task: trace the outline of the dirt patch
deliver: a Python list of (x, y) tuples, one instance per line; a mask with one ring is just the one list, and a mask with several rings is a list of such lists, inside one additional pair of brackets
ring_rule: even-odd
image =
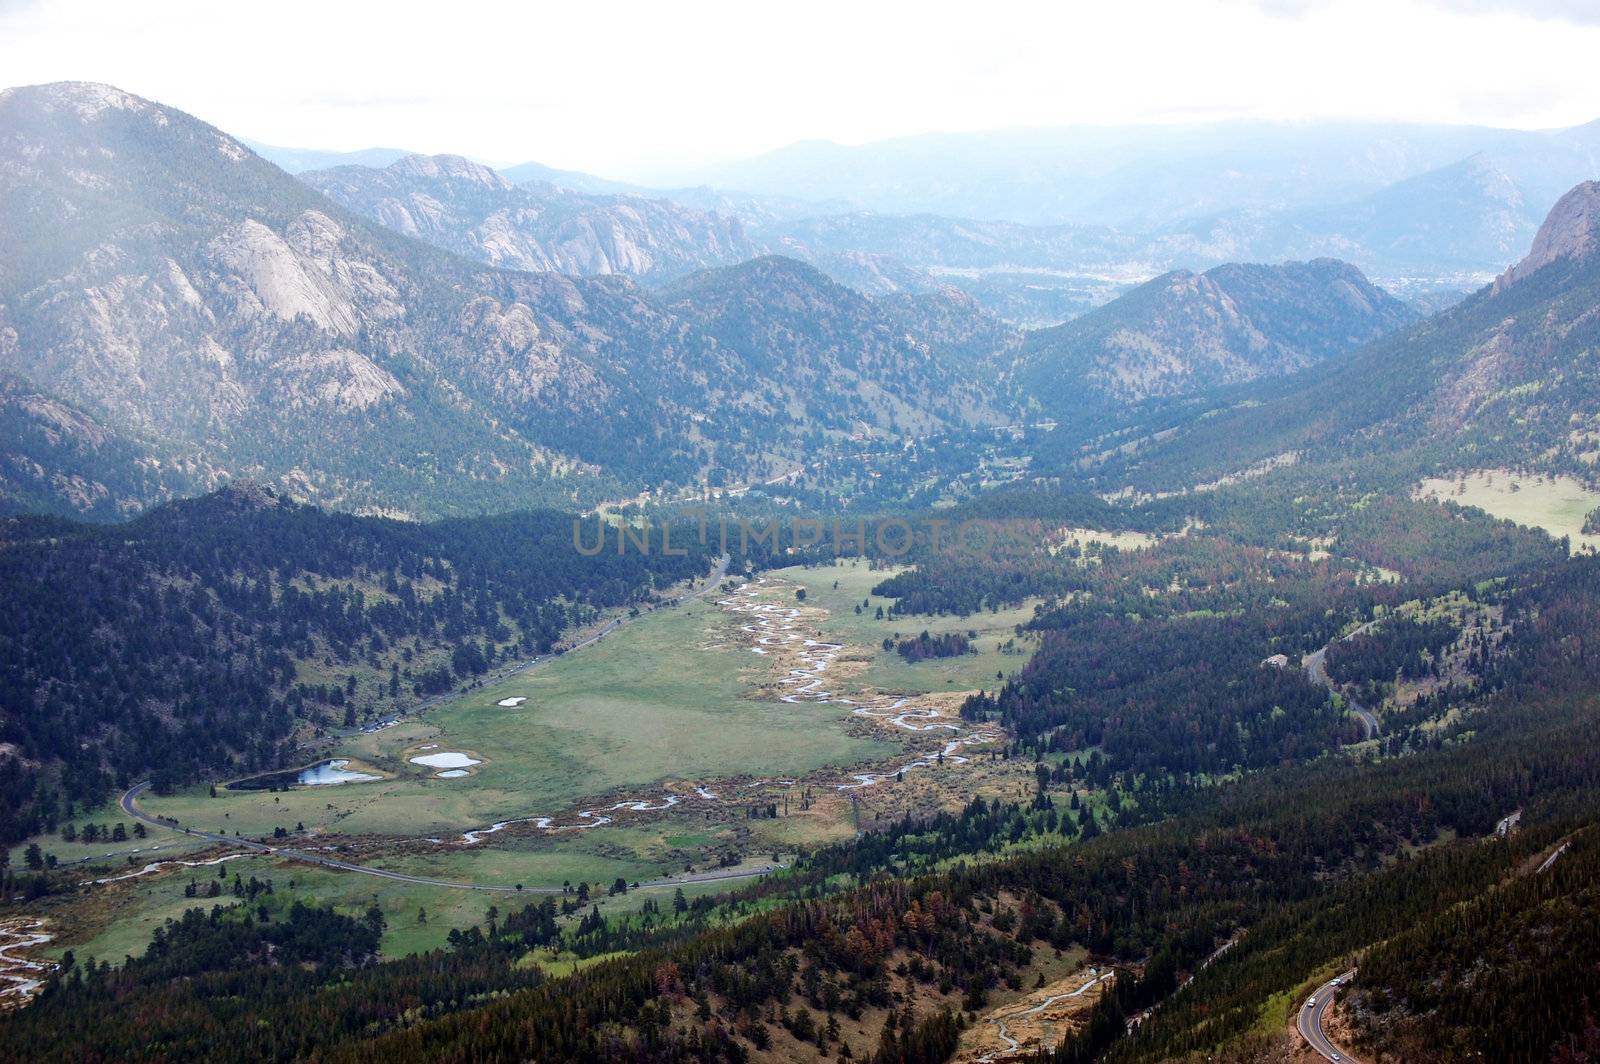
[(1027, 996), (991, 1010), (980, 1017), (963, 1037), (954, 1060), (966, 1064), (999, 1064), (1006, 1061), (1032, 1059), (1042, 1050), (1048, 1051), (1060, 1045), (1065, 1037), (1080, 1030), (1086, 1022), (1088, 1014), (1110, 983), (1110, 972), (1087, 968), (1030, 992)]

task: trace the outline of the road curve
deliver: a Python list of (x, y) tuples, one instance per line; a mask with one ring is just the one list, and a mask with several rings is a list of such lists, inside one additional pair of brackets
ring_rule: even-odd
[(1569, 848), (1571, 844), (1570, 840), (1564, 842), (1544, 860), (1537, 870), (1537, 873), (1541, 874), (1549, 870), (1557, 861)]
[(1016, 1020), (1039, 1013), (1060, 1001), (1080, 997), (1094, 987), (1115, 977), (1115, 972), (1112, 968), (1099, 973), (1091, 967), (1089, 980), (1073, 991), (1047, 997), (1037, 1005), (1019, 1012), (1009, 1013), (1003, 1017), (985, 1021), (996, 1027), (996, 1034), (1007, 1044), (1002, 1049), (978, 1058), (978, 1064), (992, 1064), (1000, 1055), (1012, 1055), (1021, 1049), (1021, 1043), (1009, 1033), (1005, 1020)]
[(1318, 987), (1299, 1011), (1296, 1024), (1297, 1030), (1314, 1051), (1326, 1060), (1343, 1064), (1359, 1064), (1356, 1060), (1334, 1043), (1327, 1034), (1325, 1028), (1326, 1013), (1339, 989), (1355, 975), (1353, 968)]
[[(1362, 723), (1366, 739), (1376, 738), (1380, 731), (1380, 725), (1376, 718), (1369, 710), (1339, 691), (1338, 686), (1327, 673), (1325, 660), (1327, 648), (1325, 647), (1302, 657), (1308, 680), (1344, 697), (1346, 710), (1357, 717)], [(1367, 622), (1339, 640), (1346, 641), (1370, 629), (1375, 622)]]
[[(278, 847), (247, 838), (186, 828), (175, 822), (147, 813), (138, 806), (138, 799), (152, 784), (145, 780), (130, 789), (121, 796), (120, 806), (128, 816), (150, 825), (182, 833), (188, 836), (288, 860), (424, 886), (514, 894), (559, 895), (566, 892), (566, 888), (464, 882), (412, 875), (341, 860), (327, 855), (292, 847)], [(781, 863), (770, 863), (757, 869), (743, 870), (722, 869), (696, 873), (688, 873), (639, 882), (638, 887), (656, 887), (757, 878), (788, 867)]]

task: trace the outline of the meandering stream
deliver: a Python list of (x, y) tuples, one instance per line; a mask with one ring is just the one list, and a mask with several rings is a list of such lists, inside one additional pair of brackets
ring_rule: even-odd
[(43, 931), (44, 921), (25, 917), (0, 923), (0, 1005), (11, 1007), (26, 1004), (42, 986), (45, 978), (54, 967), (52, 963), (19, 956), (20, 951), (30, 950), (50, 942), (53, 936)]
[(760, 600), (759, 589), (768, 582), (762, 578), (717, 603), (723, 609), (752, 618), (740, 630), (755, 636), (755, 652), (769, 653), (771, 648), (801, 643), (797, 655), (803, 664), (790, 670), (778, 683), (792, 689), (780, 698), (787, 703), (810, 702), (850, 705), (855, 715), (885, 720), (894, 727), (917, 733), (946, 731), (952, 734), (939, 751), (921, 756), (885, 772), (852, 774), (849, 781), (835, 785), (839, 790), (855, 790), (898, 778), (906, 772), (945, 763), (959, 765), (970, 760), (958, 752), (965, 747), (999, 741), (1004, 735), (997, 729), (950, 718), (931, 707), (913, 705), (914, 698), (886, 696), (860, 700), (840, 695), (826, 688), (824, 675), (843, 650), (844, 644), (819, 641), (802, 635), (799, 608)]
[[(856, 773), (833, 785), (839, 791), (853, 791), (901, 778), (905, 773), (942, 764), (963, 765), (971, 761), (960, 750), (1001, 740), (1004, 733), (990, 725), (975, 725), (945, 715), (933, 707), (915, 705), (913, 698), (886, 696), (857, 699), (838, 694), (826, 687), (825, 674), (846, 645), (813, 639), (803, 633), (801, 609), (761, 599), (760, 592), (770, 581), (761, 577), (716, 602), (721, 609), (748, 619), (739, 628), (754, 639), (750, 651), (764, 655), (799, 644), (796, 653), (800, 663), (778, 681), (789, 691), (779, 697), (786, 703), (810, 702), (849, 705), (855, 715), (886, 721), (891, 726), (915, 733), (949, 733), (942, 745), (885, 771)], [(604, 808), (579, 810), (568, 819), (543, 814), (514, 818), (462, 833), (460, 840), (469, 846), (512, 826), (527, 825), (549, 831), (587, 829), (612, 823), (616, 813), (662, 811), (688, 799), (684, 795), (668, 792), (653, 797), (624, 799)], [(724, 797), (696, 783), (693, 797), (699, 801), (722, 802)], [(745, 785), (744, 790), (759, 789), (774, 781), (761, 780)], [(776, 781), (790, 786), (797, 781)]]

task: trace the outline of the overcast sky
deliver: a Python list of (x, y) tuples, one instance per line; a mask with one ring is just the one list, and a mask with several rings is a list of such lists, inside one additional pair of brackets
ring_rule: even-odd
[(71, 79), (104, 81), (189, 111), (235, 134), (286, 146), (344, 149), (377, 146), (463, 153), (498, 162), (532, 160), (619, 177), (645, 180), (697, 162), (741, 157), (810, 137), (853, 143), (906, 134), (1023, 126), (1349, 117), (1543, 127), (1577, 124), (1600, 116), (1600, 0), (1195, 0), (888, 2), (816, 0), (800, 3), (573, 0), (498, 4), (280, 0), (272, 4), (174, 0), (0, 0), (0, 77), (9, 85)]

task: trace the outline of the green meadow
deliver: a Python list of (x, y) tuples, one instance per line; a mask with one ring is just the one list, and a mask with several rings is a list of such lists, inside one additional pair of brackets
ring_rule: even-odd
[[(824, 638), (849, 644), (869, 657), (864, 669), (850, 681), (887, 692), (918, 693), (994, 688), (997, 672), (1011, 673), (1027, 661), (1027, 654), (1001, 650), (1008, 643), (1031, 652), (1033, 645), (1027, 637), (1018, 637), (1015, 628), (1033, 617), (1035, 602), (993, 613), (985, 612), (965, 617), (921, 615), (894, 619), (887, 616), (894, 600), (871, 594), (871, 588), (896, 573), (897, 569), (872, 569), (864, 559), (849, 559), (814, 568), (794, 567), (778, 570), (772, 576), (795, 583), (807, 590), (806, 605), (825, 607), (831, 615), (824, 625)], [(909, 663), (894, 651), (881, 648), (884, 638), (913, 637), (925, 630), (932, 634), (976, 632), (977, 654)], [(882, 608), (886, 617), (877, 620), (878, 608)]]
[[(668, 782), (697, 783), (738, 776), (796, 776), (888, 757), (894, 745), (849, 735), (843, 725), (849, 711), (844, 707), (759, 700), (749, 697), (763, 666), (736, 637), (733, 619), (708, 601), (640, 617), (596, 644), (463, 697), (394, 728), (349, 738), (332, 755), (354, 757), (393, 775), (384, 781), (298, 788), (277, 794), (219, 789), (214, 799), (203, 786), (169, 797), (149, 796), (145, 807), (198, 829), (261, 836), (278, 828), (406, 837), (444, 835), (510, 818), (560, 814), (586, 807), (584, 800), (625, 791), (627, 797), (658, 798)], [(444, 779), (408, 760), (420, 752), (463, 751), (483, 761), (466, 777)], [(514, 708), (496, 705), (511, 696), (528, 699)]]
[(1506, 470), (1479, 470), (1451, 478), (1431, 478), (1422, 482), (1415, 493), (1421, 496), (1452, 500), (1461, 505), (1479, 508), (1492, 515), (1529, 527), (1542, 529), (1554, 537), (1569, 537), (1573, 552), (1586, 548), (1600, 551), (1600, 535), (1582, 533), (1586, 516), (1600, 506), (1600, 492), (1591, 491), (1575, 478), (1568, 476), (1525, 475)]

